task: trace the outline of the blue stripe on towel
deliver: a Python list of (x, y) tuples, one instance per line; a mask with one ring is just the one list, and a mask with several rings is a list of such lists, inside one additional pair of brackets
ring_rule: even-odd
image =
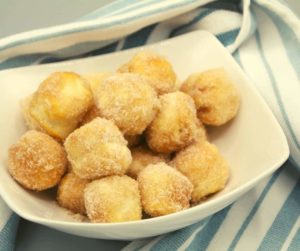
[(274, 221), (263, 240), (258, 250), (260, 251), (269, 250), (280, 250), (283, 244), (300, 214), (300, 207), (297, 205), (300, 205), (300, 181), (299, 179), (294, 188), (290, 194), (279, 212)]
[(206, 250), (208, 246), (212, 240), (225, 219), (232, 206), (233, 205), (231, 205), (221, 211), (217, 212), (210, 220), (208, 224), (196, 235), (193, 241), (188, 248), (188, 250)]
[[(156, 8), (153, 9), (147, 13), (137, 14), (131, 17), (123, 18), (118, 19), (117, 17), (109, 22), (101, 23), (86, 24), (84, 27), (78, 26), (79, 27), (74, 26), (71, 30), (70, 28), (66, 30), (61, 31), (59, 29), (51, 33), (43, 34), (34, 36), (29, 38), (25, 38), (19, 39), (4, 45), (0, 46), (0, 51), (21, 45), (27, 43), (31, 43), (48, 39), (52, 38), (51, 39), (59, 37), (76, 33), (82, 33), (84, 32), (110, 28), (114, 26), (121, 25), (143, 19), (150, 18), (150, 16), (169, 11), (173, 10), (178, 9), (183, 6), (187, 6), (198, 1), (196, 0), (182, 0), (181, 2), (164, 7)], [(161, 2), (164, 0), (159, 1)]]
[(167, 251), (167, 249), (171, 250), (175, 250), (179, 248), (192, 234), (200, 228), (201, 228), (209, 222), (210, 217), (207, 218), (197, 223), (183, 229), (178, 230), (171, 233), (167, 234), (154, 245), (151, 249), (151, 251), (156, 251), (165, 250)]
[(31, 54), (19, 56), (13, 57), (6, 60), (1, 63), (0, 64), (0, 70), (4, 70), (5, 69), (18, 67), (30, 65), (34, 64), (38, 59), (46, 56), (48, 54), (43, 53), (39, 53), (37, 54)]
[(300, 79), (300, 56), (299, 58), (300, 52), (300, 42), (295, 33), (282, 17), (268, 9), (262, 6), (260, 6), (260, 7), (271, 19), (274, 23), (282, 39), (283, 44), (292, 66), (297, 74), (299, 79)]
[[(42, 53), (30, 54), (22, 55), (10, 58), (0, 63), (0, 70), (11, 68), (18, 67), (35, 64), (37, 62), (41, 64), (45, 63), (49, 63), (62, 61), (96, 55), (108, 53), (114, 51), (118, 43), (113, 43), (106, 45), (109, 42), (105, 41), (86, 41), (86, 42), (75, 44), (68, 47), (63, 48), (56, 51), (52, 51), (51, 53)], [(70, 55), (68, 54), (72, 54), (72, 56), (67, 57), (64, 55)]]
[(240, 31), (240, 28), (236, 29), (229, 31), (221, 33), (220, 33), (217, 35), (216, 36), (221, 42), (224, 46), (227, 46), (233, 43), (238, 35)]
[(128, 36), (125, 41), (124, 45), (122, 49), (127, 49), (135, 47), (144, 45), (147, 41), (147, 40), (151, 33), (153, 31), (157, 24), (153, 24), (153, 25), (148, 26)]
[(298, 149), (300, 149), (300, 144), (297, 139), (296, 135), (292, 126), (289, 119), (288, 114), (286, 111), (284, 102), (283, 101), (274, 76), (272, 71), (268, 63), (267, 62), (262, 46), (261, 40), (259, 32), (255, 32), (257, 33), (255, 35), (258, 46), (260, 55), (263, 63), (268, 73), (270, 80), (272, 84), (272, 87), (278, 103), (278, 106), (281, 112), (282, 116), (285, 121), (287, 128), (291, 135), (291, 137), (295, 144)]
[(70, 57), (66, 58), (57, 57), (53, 56), (44, 59), (40, 62), (41, 64), (48, 63), (64, 61), (68, 60), (81, 58), (93, 56), (110, 53), (114, 51), (115, 51), (116, 48), (118, 43), (116, 42), (106, 46), (89, 52), (84, 54)]
[(273, 184), (286, 166), (288, 165), (285, 162), (284, 167), (282, 167), (278, 170), (275, 173), (271, 178), (260, 195), (252, 209), (244, 221), (238, 232), (233, 240), (230, 245), (229, 249), (227, 250), (232, 251), (235, 249), (235, 248), (244, 232), (256, 213), (264, 199), (268, 193)]
[(217, 9), (227, 10), (230, 11), (238, 12), (242, 13), (241, 0), (218, 0), (220, 1), (215, 1), (203, 6), (203, 7)]
[(292, 241), (288, 249), (288, 251), (299, 251), (300, 247), (300, 227), (297, 232), (292, 240)]
[(12, 251), (14, 246), (14, 242), (16, 234), (19, 218), (16, 214), (12, 214), (12, 215), (0, 233), (0, 250), (3, 251)]
[(203, 11), (199, 11), (201, 12), (189, 22), (185, 24), (181, 25), (177, 27), (173, 30), (170, 33), (169, 37), (173, 37), (180, 34), (181, 33), (187, 28), (189, 28), (197, 23), (205, 17), (209, 15), (210, 14), (216, 10), (211, 9), (207, 9)]
[[(118, 44), (118, 42), (113, 42), (115, 43), (112, 43), (104, 47), (99, 48), (95, 50), (89, 52), (82, 55), (80, 56), (83, 57), (87, 57), (99, 55), (106, 54), (110, 53), (115, 51)], [(79, 56), (78, 58), (80, 58)]]

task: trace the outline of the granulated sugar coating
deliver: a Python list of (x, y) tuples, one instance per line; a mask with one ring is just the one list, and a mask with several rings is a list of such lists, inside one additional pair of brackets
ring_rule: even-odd
[[(81, 123), (83, 125), (87, 123), (88, 123), (94, 119), (98, 117), (100, 117), (100, 113), (99, 109), (95, 106), (93, 106), (86, 114), (83, 119)], [(142, 139), (142, 135), (124, 135), (125, 140), (128, 142), (128, 147), (132, 147), (136, 146), (141, 143)]]
[(26, 98), (21, 101), (21, 106), (23, 117), (28, 128), (35, 130), (44, 131), (39, 125), (33, 118), (30, 114), (30, 105), (32, 101), (33, 97), (33, 94), (26, 97)]
[(138, 53), (127, 63), (119, 68), (118, 72), (124, 73), (128, 72), (131, 73), (135, 73), (143, 75), (149, 78), (151, 86), (154, 88), (158, 95), (164, 94), (175, 90), (176, 82), (176, 75), (173, 70), (172, 66), (167, 59), (160, 55), (150, 51), (143, 50)]
[(129, 73), (119, 74), (121, 73), (112, 75), (105, 79), (101, 85), (96, 89), (94, 94), (96, 105), (100, 112), (100, 116), (114, 121), (115, 123), (125, 135), (132, 135), (141, 134), (154, 118), (157, 110), (157, 97), (155, 92), (148, 82), (146, 78), (140, 75)]
[(158, 216), (165, 215), (180, 211), (190, 207), (189, 203), (193, 187), (190, 181), (183, 175), (180, 172), (164, 163), (161, 162), (157, 164), (149, 165), (144, 169), (141, 172), (138, 177), (138, 181), (141, 194), (143, 208), (145, 212), (149, 215), (154, 216)]
[(146, 137), (148, 145), (153, 151), (157, 152), (166, 153), (170, 153), (174, 151), (178, 151), (188, 145), (192, 142), (195, 136), (197, 125), (196, 109), (194, 102), (192, 98), (186, 94), (182, 92), (173, 92), (160, 96), (160, 105), (159, 110), (157, 115), (150, 125), (147, 129), (146, 133)]
[(192, 74), (185, 81), (181, 87), (181, 91), (182, 91), (188, 94), (194, 99), (196, 106), (197, 110), (197, 114), (200, 120), (205, 124), (217, 126), (224, 124), (236, 116), (239, 106), (239, 96), (237, 91), (234, 85), (224, 69), (220, 68), (208, 70), (204, 72)]
[[(96, 89), (102, 84), (103, 80), (112, 74), (113, 73), (105, 72), (99, 72), (101, 73), (96, 73), (85, 75), (84, 77), (88, 82), (90, 86), (91, 90), (94, 96), (94, 94)], [(98, 108), (97, 108), (95, 104), (92, 105), (92, 106), (87, 112), (83, 118), (81, 122), (81, 125), (83, 125), (91, 121), (95, 118), (100, 116), (100, 112)]]
[(113, 73), (107, 72), (101, 72), (97, 73), (93, 73), (85, 75), (84, 76), (84, 77), (88, 82), (93, 93), (95, 92), (96, 88), (98, 88), (98, 86), (102, 84), (103, 80), (112, 74)]
[(58, 184), (66, 169), (67, 160), (64, 149), (59, 143), (49, 136), (41, 132), (32, 130), (25, 133), (16, 144), (12, 145), (9, 150), (8, 163), (8, 169), (13, 178), (23, 186), (28, 189), (40, 191), (50, 188)]
[(92, 93), (87, 81), (76, 74), (71, 72), (57, 72), (52, 74), (45, 80), (41, 83), (37, 91), (33, 95), (25, 115), (25, 119), (31, 118), (27, 123), (28, 125), (32, 125), (32, 120), (39, 126), (40, 130), (47, 132), (50, 135), (59, 139), (64, 139), (76, 128), (86, 112), (89, 110), (92, 105), (93, 101)]
[(73, 172), (83, 179), (96, 179), (104, 176), (118, 174), (120, 175), (126, 172), (132, 160), (130, 151), (127, 147), (127, 142), (118, 128), (114, 124), (114, 123), (108, 120), (100, 118), (96, 118), (73, 132), (69, 135), (64, 143), (68, 158), (71, 163)]
[(86, 212), (84, 202), (84, 190), (86, 186), (89, 182), (89, 180), (83, 179), (81, 179), (72, 172), (68, 172), (63, 178), (59, 184), (57, 194), (57, 200), (59, 205), (65, 208), (70, 210), (74, 213), (86, 214)]
[[(208, 196), (224, 188), (229, 177), (229, 167), (214, 145), (209, 143), (205, 125), (219, 126), (232, 119), (237, 113), (239, 106), (239, 99), (237, 91), (224, 69), (213, 69), (200, 73), (191, 74), (181, 86), (169, 61), (161, 55), (142, 49), (115, 72), (96, 72), (82, 76), (71, 72), (54, 72), (40, 84), (36, 91), (22, 101), (22, 111), (28, 127), (33, 130), (26, 133), (19, 141), (9, 149), (8, 168), (14, 179), (26, 188), (39, 191), (58, 185), (57, 196), (57, 203), (65, 211), (85, 221), (106, 223), (141, 220), (143, 212), (149, 218), (175, 213), (203, 201)], [(54, 216), (46, 213), (45, 217), (50, 219)], [(103, 68), (109, 69), (110, 63)], [(64, 147), (58, 142), (64, 142)]]
[(141, 220), (142, 216), (142, 210), (141, 205), (140, 194), (137, 181), (127, 176), (111, 176), (96, 180), (89, 184), (87, 186), (84, 193), (85, 203), (86, 208), (89, 219), (93, 222), (119, 222)]
[(139, 174), (144, 168), (150, 164), (155, 164), (161, 162), (167, 162), (168, 160), (168, 155), (155, 153), (153, 152), (145, 146), (140, 146), (132, 149), (131, 148), (132, 158), (132, 162), (127, 171), (127, 174), (133, 178), (137, 178)]
[(81, 125), (83, 125), (90, 122), (91, 121), (96, 118), (100, 116), (100, 112), (98, 108), (94, 105), (87, 111), (87, 112), (83, 118), (81, 122)]
[(207, 141), (208, 139), (208, 138), (205, 126), (202, 123), (198, 118), (197, 123), (197, 125), (195, 133), (194, 141), (197, 142)]
[(205, 196), (215, 193), (224, 188), (228, 180), (229, 176), (229, 168), (227, 163), (223, 157), (220, 154), (216, 146), (208, 142), (200, 142), (191, 145), (177, 154), (170, 164), (170, 165), (174, 167), (187, 177), (194, 184), (194, 189), (192, 195), (192, 201), (196, 203), (199, 202), (205, 198)]

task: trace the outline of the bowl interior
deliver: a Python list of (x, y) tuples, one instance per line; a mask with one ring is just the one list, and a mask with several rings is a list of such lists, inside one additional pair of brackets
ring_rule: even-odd
[[(213, 36), (206, 32), (198, 31), (180, 37), (149, 46), (153, 50), (166, 56), (172, 63), (180, 81), (184, 80), (189, 74), (215, 67), (224, 67), (229, 74), (236, 86), (241, 97), (241, 106), (237, 117), (225, 126), (210, 129), (210, 137), (213, 143), (217, 145), (224, 157), (228, 160), (231, 170), (231, 176), (227, 188), (211, 197), (208, 201), (188, 210), (174, 214), (173, 218), (188, 217), (190, 210), (196, 213), (201, 218), (201, 210), (208, 210), (214, 207), (215, 203), (226, 206), (226, 201), (235, 199), (268, 174), (274, 171), (285, 161), (288, 155), (288, 149), (285, 137), (269, 109), (248, 80), (245, 75), (226, 50)], [(47, 220), (61, 224), (76, 222), (76, 218), (55, 203), (55, 190), (38, 193), (27, 191), (18, 185), (7, 172), (7, 151), (10, 145), (16, 142), (26, 130), (21, 114), (20, 101), (35, 90), (41, 81), (49, 74), (54, 71), (74, 71), (82, 74), (86, 73), (106, 71), (113, 71), (128, 60), (141, 48), (85, 59), (52, 64), (27, 67), (0, 72), (1, 93), (0, 102), (1, 125), (0, 136), (1, 141), (0, 150), (0, 193), (9, 206), (19, 214), (28, 219), (47, 224)], [(161, 217), (150, 220), (153, 223), (158, 222), (165, 217)], [(134, 222), (141, 226), (146, 222)]]

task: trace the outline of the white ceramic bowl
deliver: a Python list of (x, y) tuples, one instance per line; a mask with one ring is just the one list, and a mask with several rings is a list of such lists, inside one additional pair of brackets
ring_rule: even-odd
[(0, 72), (1, 91), (0, 96), (1, 129), (0, 134), (1, 143), (0, 148), (0, 194), (6, 202), (14, 211), (25, 219), (69, 233), (81, 236), (95, 238), (127, 240), (153, 236), (179, 229), (194, 223), (224, 208), (249, 190), (262, 179), (273, 172), (287, 159), (289, 151), (286, 139), (281, 129), (268, 107), (238, 65), (216, 38), (207, 32), (198, 31), (189, 34), (146, 47), (148, 47), (166, 56), (172, 63), (179, 79), (183, 80), (191, 73), (200, 71), (215, 67), (224, 67), (230, 75), (237, 87), (241, 97), (241, 106), (237, 117), (230, 123), (211, 132), (212, 142), (218, 146), (221, 152), (230, 163), (231, 173), (230, 181), (225, 189), (199, 205), (183, 211), (169, 215), (140, 221), (120, 223), (98, 223), (78, 222), (69, 214), (58, 206), (49, 192), (39, 193), (30, 192), (22, 188), (12, 179), (7, 171), (7, 151), (10, 145), (16, 142), (26, 129), (22, 118), (19, 104), (21, 99), (34, 91), (42, 80), (53, 71), (74, 71), (80, 73), (114, 70), (129, 59), (139, 48), (91, 58), (52, 64), (27, 67)]

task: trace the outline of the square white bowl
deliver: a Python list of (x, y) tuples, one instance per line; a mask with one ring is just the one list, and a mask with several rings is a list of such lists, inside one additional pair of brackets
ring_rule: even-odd
[(13, 69), (0, 72), (0, 81), (1, 85), (0, 102), (1, 125), (0, 136), (1, 141), (0, 150), (0, 195), (14, 211), (25, 219), (76, 235), (95, 238), (127, 240), (148, 237), (172, 231), (192, 224), (224, 208), (249, 190), (262, 179), (276, 170), (288, 157), (289, 151), (286, 139), (282, 130), (268, 107), (239, 66), (232, 57), (212, 34), (202, 31), (192, 33), (151, 45), (146, 47), (166, 56), (171, 62), (180, 80), (184, 80), (189, 74), (216, 67), (224, 67), (231, 77), (240, 93), (241, 101), (240, 109), (237, 117), (226, 125), (212, 130), (210, 137), (213, 143), (217, 145), (223, 155), (229, 162), (231, 169), (231, 177), (226, 188), (199, 205), (183, 211), (169, 215), (140, 221), (117, 223), (98, 223), (78, 222), (63, 209), (58, 206), (49, 192), (36, 193), (25, 190), (12, 179), (7, 170), (7, 151), (10, 145), (16, 142), (26, 129), (21, 113), (20, 100), (35, 91), (41, 81), (54, 71), (74, 71), (81, 74), (93, 72), (112, 71), (130, 59), (140, 48), (85, 59)]

